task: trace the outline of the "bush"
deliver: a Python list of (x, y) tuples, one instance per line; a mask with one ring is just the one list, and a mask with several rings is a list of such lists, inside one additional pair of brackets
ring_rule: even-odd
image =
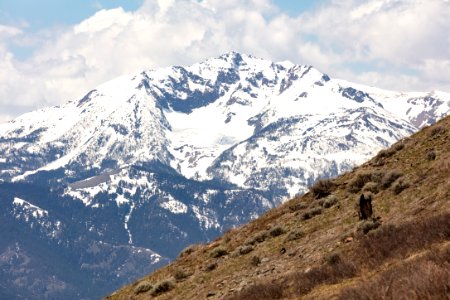
[(402, 179), (398, 179), (394, 184), (392, 190), (393, 188), (393, 193), (396, 195), (400, 194), (402, 191), (406, 189), (410, 186), (408, 182), (406, 182)]
[(335, 187), (335, 185), (331, 180), (327, 179), (320, 179), (313, 183), (315, 184), (309, 188), (311, 192), (317, 199), (325, 197), (331, 194)]
[(431, 151), (427, 152), (427, 159), (428, 161), (432, 161), (436, 159), (436, 152), (433, 150), (429, 150)]
[(371, 173), (371, 179), (370, 181), (380, 184), (384, 175), (385, 175), (385, 171), (383, 170), (378, 170)]
[(250, 300), (271, 299), (283, 299), (283, 292), (284, 288), (281, 284), (275, 283), (260, 283), (248, 287), (241, 291), (237, 294), (225, 299), (230, 300)]
[(373, 230), (379, 227), (381, 224), (378, 220), (374, 219), (370, 219), (372, 220), (366, 220), (359, 224), (357, 230), (360, 231), (361, 231), (365, 234), (366, 234), (372, 230)]
[(403, 142), (400, 142), (396, 144), (395, 143), (394, 148), (397, 152), (398, 151), (402, 150), (405, 146)]
[(436, 125), (438, 126), (434, 126), (431, 130), (430, 133), (430, 137), (431, 137), (441, 134), (445, 132), (445, 128), (443, 126), (439, 125)]
[(365, 184), (362, 190), (364, 192), (370, 192), (375, 194), (379, 192), (379, 184), (375, 182), (371, 181)]
[(385, 189), (389, 188), (393, 182), (403, 175), (403, 174), (401, 171), (397, 170), (391, 170), (383, 176), (381, 183), (381, 186)]
[(322, 213), (322, 208), (320, 207), (313, 207), (304, 212), (301, 217), (302, 220), (307, 220), (312, 218), (313, 217)]
[(181, 281), (189, 277), (192, 274), (190, 274), (183, 270), (179, 269), (175, 271), (173, 275), (175, 279), (175, 280), (180, 281)]
[(215, 248), (210, 252), (211, 257), (216, 258), (226, 255), (228, 252), (226, 248), (222, 246), (220, 246)]
[(338, 201), (337, 197), (334, 195), (329, 195), (329, 196), (325, 198), (324, 203), (323, 201), (322, 205), (324, 208), (329, 208), (336, 204)]
[(181, 252), (179, 255), (180, 258), (188, 256), (194, 252), (199, 248), (199, 245), (191, 245), (187, 247), (183, 250)]
[(175, 283), (171, 280), (164, 280), (156, 284), (151, 293), (152, 296), (157, 296), (161, 294), (165, 293), (171, 290), (175, 287)]
[(245, 244), (248, 245), (253, 245), (257, 243), (261, 243), (265, 241), (269, 236), (269, 234), (266, 230), (258, 232), (255, 236), (254, 236), (246, 240)]
[(214, 262), (209, 264), (205, 267), (206, 272), (207, 270), (208, 272), (213, 270), (217, 268), (218, 265), (216, 265), (218, 264)]
[(254, 250), (254, 247), (250, 245), (248, 245), (240, 247), (238, 251), (240, 255), (244, 255), (249, 253)]
[(307, 204), (303, 202), (299, 202), (299, 203), (294, 204), (290, 206), (289, 207), (290, 210), (294, 212), (295, 211), (301, 210), (306, 208), (307, 206)]
[(372, 173), (358, 173), (348, 184), (347, 188), (349, 192), (353, 193), (357, 193), (358, 192), (363, 188), (365, 184), (371, 181), (372, 181)]
[(378, 152), (378, 154), (374, 157), (377, 159), (387, 158), (390, 157), (396, 153), (396, 152), (395, 148), (390, 148), (388, 149), (383, 149)]
[(253, 256), (250, 261), (250, 264), (254, 266), (258, 266), (261, 262), (261, 258), (260, 260), (259, 256)]
[(152, 289), (153, 287), (152, 283), (146, 280), (144, 280), (139, 283), (134, 290), (134, 293), (137, 294), (144, 293)]
[(324, 259), (328, 264), (333, 265), (338, 263), (341, 262), (341, 257), (340, 253), (336, 252), (335, 252), (328, 254)]
[(290, 241), (297, 240), (303, 237), (305, 234), (302, 230), (296, 229), (298, 230), (290, 231), (286, 237), (285, 241)]
[(281, 235), (285, 233), (285, 231), (282, 227), (278, 226), (273, 227), (270, 231), (270, 235), (273, 237), (275, 237)]

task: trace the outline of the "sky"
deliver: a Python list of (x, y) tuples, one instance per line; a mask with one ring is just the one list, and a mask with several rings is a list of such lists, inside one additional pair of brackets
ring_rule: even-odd
[(237, 51), (275, 61), (289, 60), (295, 64), (311, 65), (330, 76), (372, 86), (399, 91), (425, 91), (440, 90), (450, 93), (450, 0), (199, 0), (0, 0), (0, 123), (32, 110), (77, 99), (96, 86), (121, 75), (174, 65), (186, 66), (231, 51)]

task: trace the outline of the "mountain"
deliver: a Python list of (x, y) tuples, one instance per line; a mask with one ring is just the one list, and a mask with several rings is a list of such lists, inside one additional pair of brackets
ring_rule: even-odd
[(382, 149), (445, 116), (450, 111), (450, 95), (441, 92), (417, 93), (392, 92), (331, 78), (310, 66), (296, 65), (288, 62), (276, 63), (233, 52), (187, 67), (170, 67), (121, 77), (101, 85), (75, 101), (25, 114), (10, 122), (0, 125), (0, 197), (2, 230), (7, 233), (0, 243), (0, 294), (14, 294), (18, 298), (58, 298), (61, 294), (67, 299), (90, 299), (98, 297), (172, 260), (186, 245), (213, 239), (225, 230), (250, 221), (294, 195), (303, 193), (319, 178), (335, 176), (352, 168)]
[[(170, 264), (117, 291), (105, 298), (109, 300), (134, 299), (223, 299), (232, 300), (287, 299), (447, 299), (450, 289), (450, 116), (410, 137), (403, 139), (388, 149), (380, 151), (375, 157), (349, 172), (330, 180), (320, 180), (303, 196), (292, 199), (247, 224), (231, 230), (208, 244), (194, 245), (187, 248)], [(364, 220), (360, 220), (360, 202), (361, 197), (371, 200), (372, 215)]]

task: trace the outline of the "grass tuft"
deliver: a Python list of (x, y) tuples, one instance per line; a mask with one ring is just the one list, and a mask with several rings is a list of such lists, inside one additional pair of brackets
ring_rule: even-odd
[(146, 280), (144, 280), (139, 283), (134, 290), (134, 293), (137, 294), (144, 293), (152, 289), (153, 287), (152, 283)]

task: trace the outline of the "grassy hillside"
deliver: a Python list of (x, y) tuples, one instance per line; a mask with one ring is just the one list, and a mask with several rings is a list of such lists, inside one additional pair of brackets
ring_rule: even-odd
[[(450, 288), (450, 117), (380, 152), (374, 159), (333, 180), (322, 180), (315, 184), (306, 195), (289, 201), (252, 222), (239, 228), (229, 230), (221, 237), (207, 245), (194, 245), (184, 250), (173, 263), (110, 295), (107, 299), (296, 299), (365, 299), (376, 298), (397, 299), (402, 296), (418, 299), (449, 299)], [(374, 216), (366, 221), (359, 220), (356, 204), (361, 194), (372, 198)]]

